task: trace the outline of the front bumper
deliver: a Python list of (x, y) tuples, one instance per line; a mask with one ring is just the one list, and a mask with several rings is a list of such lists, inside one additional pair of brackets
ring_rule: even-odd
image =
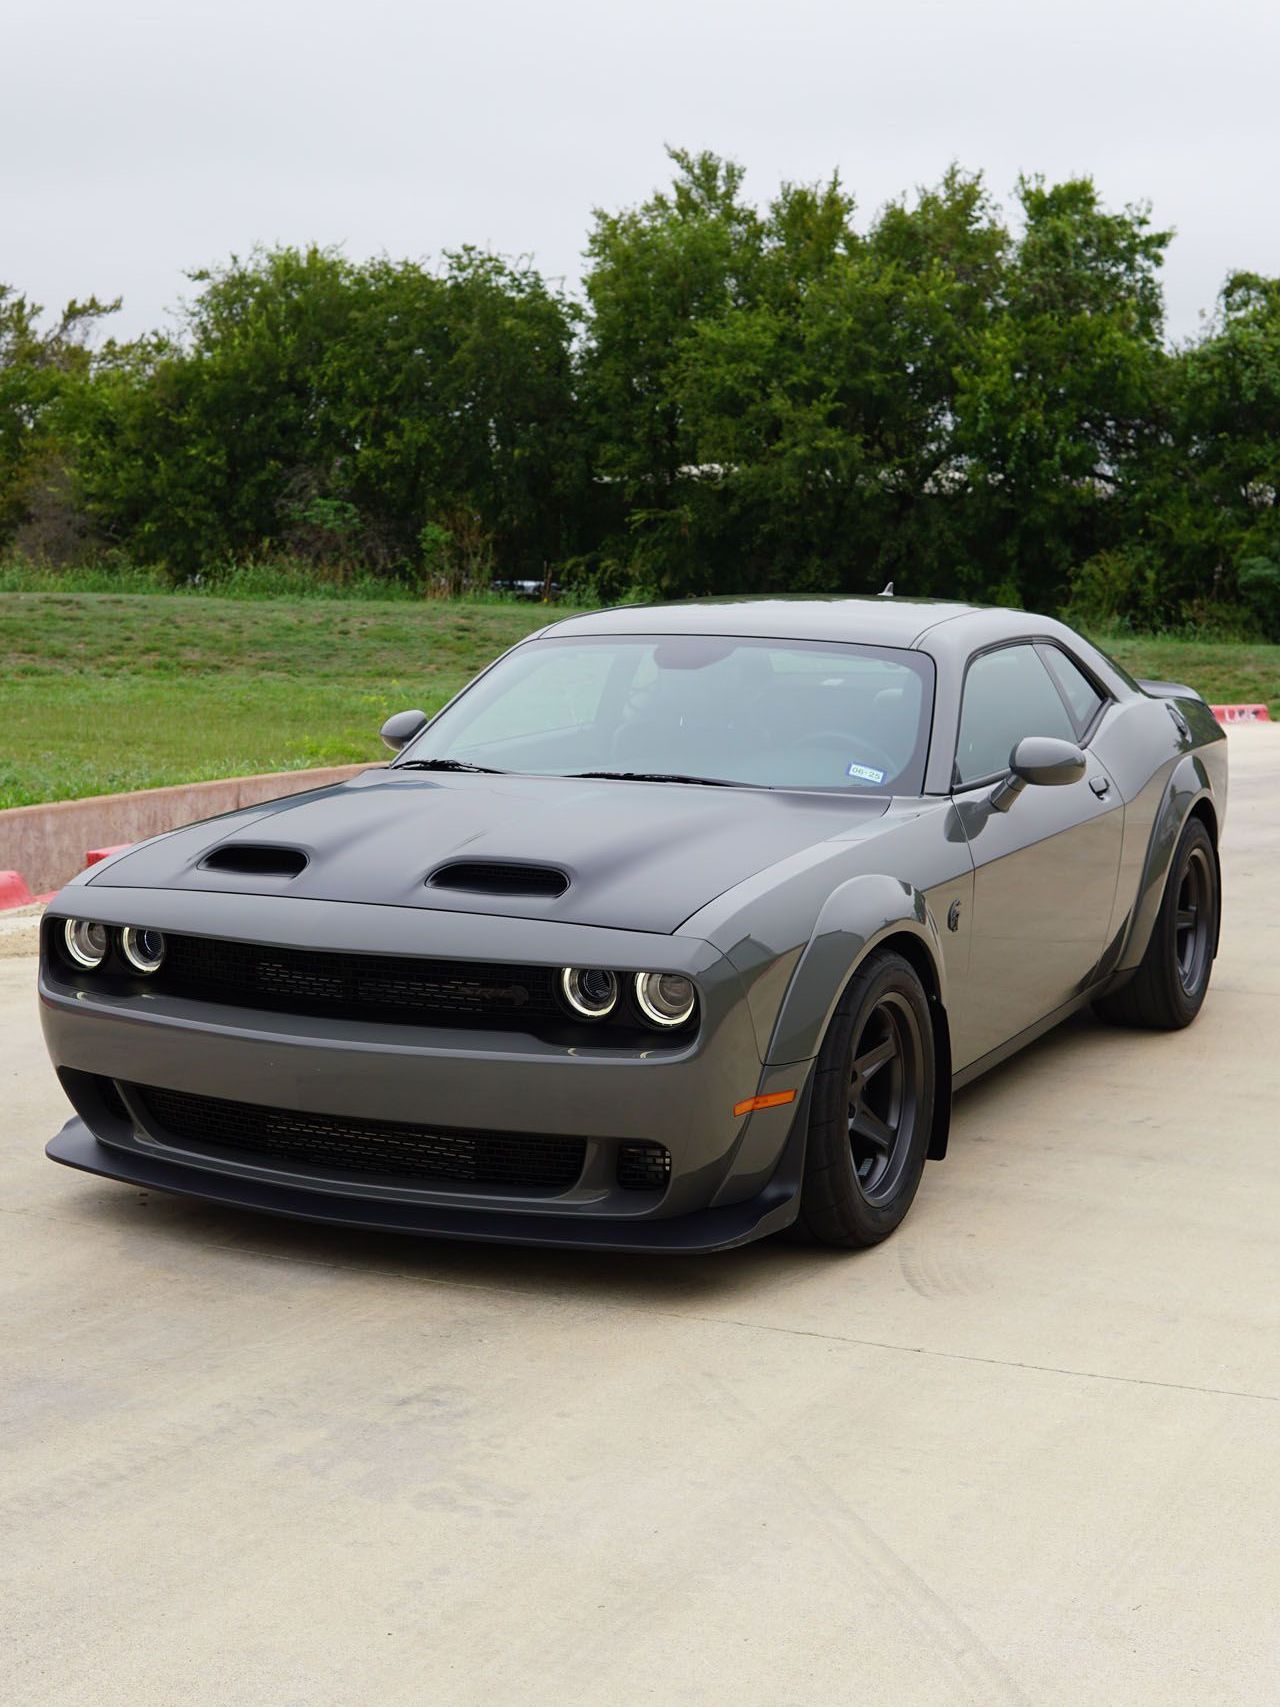
[(136, 1186), (194, 1197), (211, 1203), (344, 1228), (486, 1242), (659, 1254), (698, 1254), (737, 1247), (781, 1230), (796, 1219), (803, 1152), (800, 1121), (773, 1178), (761, 1193), (748, 1201), (661, 1219), (604, 1220), (560, 1213), (527, 1214), (507, 1209), (456, 1208), (435, 1203), (339, 1196), (281, 1183), (192, 1168), (158, 1157), (101, 1143), (79, 1117), (72, 1118), (46, 1147), (47, 1156), (70, 1167)]
[[(306, 1017), (140, 993), (123, 996), (70, 988), (47, 960), (40, 971), (41, 1014), (49, 1052), (78, 1113), (47, 1150), (52, 1159), (126, 1182), (328, 1223), (458, 1237), (643, 1250), (711, 1250), (762, 1236), (794, 1219), (800, 1170), (787, 1162), (793, 1133), (804, 1133), (800, 1102), (735, 1118), (732, 1105), (750, 1095), (804, 1086), (806, 1064), (766, 1068), (737, 971), (705, 941), (491, 917), (234, 895), (127, 890), (97, 883), (50, 910), (55, 919), (75, 908), (113, 925), (135, 922), (140, 904), (158, 929), (268, 944), (361, 948), (464, 958), (491, 956), (547, 964), (668, 965), (696, 977), (704, 998), (705, 1022), (689, 1046), (661, 1051), (565, 1048), (522, 1034)], [(346, 1177), (240, 1156), (211, 1156), (107, 1115), (92, 1085), (105, 1079), (301, 1113), (585, 1139), (587, 1163), (573, 1187), (554, 1193)], [(623, 1190), (613, 1163), (619, 1143), (658, 1142), (671, 1152), (671, 1173), (664, 1190)]]

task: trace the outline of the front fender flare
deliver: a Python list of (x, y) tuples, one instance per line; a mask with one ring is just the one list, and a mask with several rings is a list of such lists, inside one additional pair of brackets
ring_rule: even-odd
[(859, 965), (883, 942), (908, 936), (927, 960), (932, 986), (927, 991), (934, 1020), (935, 1062), (935, 1104), (927, 1156), (933, 1161), (945, 1158), (950, 1126), (952, 1064), (946, 1002), (945, 963), (938, 926), (923, 892), (900, 880), (882, 875), (862, 875), (835, 889), (824, 904), (806, 948), (799, 958), (778, 1013), (766, 1055), (769, 1065), (810, 1060), (817, 1055), (839, 1000)]
[(811, 1060), (817, 1054), (838, 1001), (860, 962), (883, 940), (900, 932), (917, 938), (928, 954), (942, 1007), (946, 1006), (945, 972), (939, 932), (924, 895), (908, 883), (885, 875), (870, 874), (853, 878), (833, 891), (824, 903), (807, 944), (796, 965), (777, 1014), (765, 1058), (770, 1065)]

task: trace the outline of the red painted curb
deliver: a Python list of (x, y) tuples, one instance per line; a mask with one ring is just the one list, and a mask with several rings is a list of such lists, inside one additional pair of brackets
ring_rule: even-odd
[[(19, 872), (10, 870), (0, 870), (0, 911), (28, 906), (38, 902), (47, 902), (57, 892), (52, 890), (38, 895), (32, 893), (25, 880)], [(91, 850), (86, 853), (85, 860), (86, 869), (117, 853), (125, 851), (134, 844), (128, 843)]]
[(5, 909), (29, 905), (33, 903), (35, 899), (21, 875), (15, 871), (0, 870), (0, 909)]
[(1271, 721), (1268, 705), (1259, 703), (1212, 705), (1210, 709), (1218, 721), (1227, 724)]
[(128, 843), (114, 845), (88, 851), (85, 858), (85, 864), (87, 868), (115, 854), (125, 851), (134, 844)]

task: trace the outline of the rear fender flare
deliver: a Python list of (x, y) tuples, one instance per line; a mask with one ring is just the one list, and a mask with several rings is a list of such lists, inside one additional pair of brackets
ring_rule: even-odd
[[(1179, 760), (1169, 777), (1148, 844), (1125, 945), (1116, 966), (1117, 974), (1134, 970), (1140, 963), (1150, 941), (1165, 889), (1174, 853), (1189, 817), (1200, 801), (1208, 801), (1217, 823), (1220, 815), (1214, 800), (1212, 781), (1200, 754), (1190, 751)], [(1217, 836), (1214, 840), (1215, 864), (1218, 864)]]

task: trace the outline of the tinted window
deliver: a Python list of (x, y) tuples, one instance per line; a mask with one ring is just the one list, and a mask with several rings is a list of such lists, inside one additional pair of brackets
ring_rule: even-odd
[(1067, 700), (1078, 727), (1082, 731), (1091, 724), (1103, 702), (1102, 697), (1081, 670), (1068, 655), (1055, 646), (1045, 646), (1041, 652), (1044, 662)]
[(1039, 652), (1048, 671), (1067, 697), (1077, 729), (1086, 730), (1103, 705), (1103, 697), (1078, 665), (1055, 645), (1045, 645)]
[(516, 647), (435, 720), (406, 751), (406, 759), (442, 758), (525, 774), (573, 775), (600, 770), (691, 775), (756, 786), (889, 793), (919, 793), (933, 701), (933, 663), (920, 652), (846, 644), (757, 638), (677, 634), (662, 636), (549, 637)]
[(612, 660), (606, 651), (587, 647), (568, 650), (551, 648), (531, 651), (523, 670), (509, 673), (506, 693), (486, 696), (469, 721), (468, 739), (471, 744), (491, 746), (511, 740), (579, 729), (597, 719)]
[(1033, 645), (1011, 646), (978, 656), (971, 664), (966, 675), (956, 760), (956, 779), (963, 784), (1007, 771), (1012, 749), (1023, 736), (1044, 735), (1075, 741), (1076, 732), (1062, 699)]

